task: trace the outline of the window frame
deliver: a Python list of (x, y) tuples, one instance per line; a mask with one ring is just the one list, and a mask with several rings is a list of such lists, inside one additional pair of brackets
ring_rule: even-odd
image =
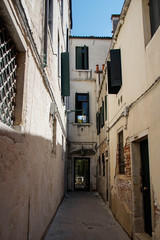
[[(80, 93), (76, 92), (75, 95), (75, 123), (84, 123), (89, 123), (90, 122), (89, 115), (89, 92), (85, 93)], [(79, 108), (79, 106), (78, 102), (87, 102), (87, 114), (86, 121), (83, 122), (83, 119), (82, 122), (79, 121), (79, 122), (78, 121), (78, 118), (76, 117), (80, 116), (84, 116), (83, 114), (83, 110), (80, 110), (83, 108)], [(86, 100), (82, 101), (78, 101), (78, 96), (84, 96), (82, 95), (86, 96)], [(82, 112), (81, 113), (81, 114), (78, 113)]]

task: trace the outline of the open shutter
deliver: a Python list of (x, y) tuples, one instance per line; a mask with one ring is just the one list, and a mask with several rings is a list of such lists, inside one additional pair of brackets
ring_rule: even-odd
[(113, 87), (111, 84), (111, 62), (109, 61), (107, 61), (107, 65), (108, 79), (108, 93), (111, 94), (117, 94), (120, 89), (120, 87)]
[(160, 24), (160, 0), (150, 0), (149, 4), (150, 6), (150, 17), (151, 27), (151, 31), (152, 37), (153, 35), (157, 29)]
[(87, 114), (88, 118), (87, 120), (88, 124), (90, 122), (89, 109), (89, 92), (87, 92), (87, 103), (88, 101)]
[(76, 47), (76, 69), (82, 69), (82, 47)]
[(70, 81), (69, 66), (69, 52), (64, 52), (62, 53), (61, 54), (61, 93), (62, 97), (66, 96), (70, 96)]
[(105, 122), (107, 119), (107, 96), (105, 96)]
[(88, 58), (88, 47), (84, 45), (84, 69), (89, 69)]
[(111, 66), (111, 86), (114, 87), (120, 87), (122, 84), (121, 66), (121, 56), (120, 49), (114, 49), (110, 50)]

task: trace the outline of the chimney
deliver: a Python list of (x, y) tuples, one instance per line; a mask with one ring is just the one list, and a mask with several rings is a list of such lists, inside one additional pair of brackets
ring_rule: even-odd
[(111, 15), (112, 25), (112, 29), (113, 29), (112, 31), (113, 35), (115, 31), (119, 20), (120, 18), (120, 14), (113, 14)]

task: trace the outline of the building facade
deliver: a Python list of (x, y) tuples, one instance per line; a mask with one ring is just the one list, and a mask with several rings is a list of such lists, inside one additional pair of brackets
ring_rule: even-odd
[[(116, 218), (121, 224), (128, 234), (135, 239), (160, 239), (160, 203), (159, 170), (160, 166), (159, 157), (159, 150), (160, 132), (159, 127), (160, 112), (158, 107), (160, 100), (159, 94), (160, 82), (160, 70), (159, 66), (160, 62), (160, 53), (159, 49), (160, 35), (160, 8), (159, 1), (133, 0), (125, 0), (118, 23), (113, 35), (113, 38), (103, 74), (107, 85), (107, 92), (103, 95), (107, 95), (107, 109), (108, 116), (105, 124), (101, 124), (100, 134), (106, 135), (106, 143), (104, 154), (107, 149), (108, 151), (107, 157), (109, 162), (109, 191), (110, 207)], [(107, 179), (103, 183), (101, 178), (100, 183), (99, 192), (105, 191)], [(102, 156), (100, 156), (101, 169), (98, 174), (102, 176), (103, 163)], [(102, 84), (102, 88), (106, 87)]]
[(69, 100), (68, 111), (68, 173), (68, 190), (72, 191), (75, 190), (88, 190), (93, 191), (97, 189), (97, 168), (96, 149), (97, 145), (96, 132), (96, 114), (97, 108), (96, 97), (96, 90), (97, 88), (96, 83), (97, 75), (100, 77), (108, 51), (111, 42), (111, 38), (95, 37), (70, 37), (70, 66), (71, 92)]
[[(66, 152), (67, 124), (67, 119), (65, 113), (67, 98), (69, 92), (63, 90), (64, 72), (65, 66), (68, 66), (68, 37), (72, 23), (71, 20), (71, 1), (65, 0), (42, 0), (38, 1), (18, 0), (2, 0), (0, 3), (0, 56), (1, 60), (0, 85), (0, 192), (0, 239), (4, 240), (9, 239), (41, 239), (45, 231), (56, 211), (64, 195), (65, 157)], [(68, 80), (68, 71), (66, 77)]]

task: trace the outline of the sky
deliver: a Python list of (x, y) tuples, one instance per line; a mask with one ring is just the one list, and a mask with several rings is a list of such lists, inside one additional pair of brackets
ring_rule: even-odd
[(125, 0), (72, 0), (72, 16), (73, 26), (71, 31), (71, 35), (74, 36), (112, 36), (112, 28), (111, 15), (114, 14), (120, 14), (124, 1)]

